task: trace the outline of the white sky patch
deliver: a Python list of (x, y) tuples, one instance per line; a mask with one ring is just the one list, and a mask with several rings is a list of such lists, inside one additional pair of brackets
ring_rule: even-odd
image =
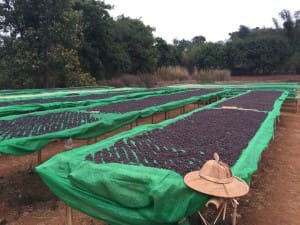
[(190, 40), (194, 37), (200, 35), (205, 36), (207, 41), (224, 41), (229, 38), (229, 33), (238, 30), (240, 25), (244, 25), (251, 28), (260, 27), (273, 27), (272, 17), (277, 18), (281, 22), (278, 13), (284, 9), (291, 10), (292, 16), (295, 11), (300, 10), (300, 6), (298, 0), (286, 0), (282, 1), (278, 0), (225, 0), (227, 1), (219, 0), (131, 0), (105, 0), (106, 4), (114, 5), (114, 9), (110, 11), (110, 15), (114, 17), (124, 14), (126, 16), (133, 18), (140, 18), (144, 24), (156, 28), (154, 35), (157, 37), (161, 37), (169, 43), (172, 43), (174, 38)]

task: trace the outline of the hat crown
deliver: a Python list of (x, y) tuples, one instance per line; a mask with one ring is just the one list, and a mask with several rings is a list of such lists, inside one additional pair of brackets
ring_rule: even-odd
[(217, 179), (227, 179), (232, 177), (232, 174), (228, 165), (219, 161), (213, 160), (208, 160), (203, 166), (200, 171), (200, 174), (206, 177), (209, 177)]

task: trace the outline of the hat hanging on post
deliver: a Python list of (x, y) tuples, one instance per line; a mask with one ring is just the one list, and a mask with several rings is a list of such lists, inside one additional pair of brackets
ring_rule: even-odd
[(214, 153), (214, 160), (209, 160), (204, 164), (200, 170), (191, 172), (186, 174), (184, 178), (184, 181), (187, 186), (199, 192), (214, 196), (226, 198), (230, 198), (239, 197), (245, 195), (249, 192), (249, 187), (246, 182), (239, 178), (232, 175), (230, 168), (226, 163), (221, 162), (217, 153)]

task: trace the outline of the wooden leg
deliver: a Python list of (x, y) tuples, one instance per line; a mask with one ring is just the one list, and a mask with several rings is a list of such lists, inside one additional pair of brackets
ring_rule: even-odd
[(215, 219), (213, 223), (213, 225), (215, 225), (223, 211), (225, 210), (226, 207), (227, 209), (227, 203), (228, 202), (224, 201), (218, 213), (216, 218)]
[(233, 208), (232, 221), (232, 225), (236, 225), (237, 213), (238, 201), (235, 199), (232, 200)]
[(72, 225), (73, 224), (72, 221), (72, 208), (67, 205), (66, 206), (66, 223), (67, 221), (66, 225)]
[(201, 213), (201, 212), (198, 211), (198, 213), (201, 219), (205, 225), (210, 225), (206, 219), (205, 219)]

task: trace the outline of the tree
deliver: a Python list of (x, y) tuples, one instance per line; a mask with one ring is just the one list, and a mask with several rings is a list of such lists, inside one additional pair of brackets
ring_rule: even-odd
[(229, 36), (230, 34), (230, 38), (231, 40), (238, 39), (243, 39), (249, 37), (249, 36), (251, 33), (251, 32), (250, 28), (246, 27), (248, 26), (240, 25), (239, 30), (236, 32), (230, 33)]
[(121, 73), (129, 69), (131, 63), (128, 54), (116, 40), (116, 26), (115, 22), (108, 12), (111, 8), (111, 6), (106, 4), (102, 1), (88, 0), (77, 0), (74, 9), (77, 11), (82, 13), (83, 35), (83, 42), (80, 51), (80, 58), (83, 68), (94, 76), (98, 80), (111, 77), (112, 75)]
[(206, 38), (205, 37), (200, 35), (201, 36), (195, 36), (192, 40), (192, 44), (195, 45), (200, 45), (205, 43), (206, 42)]
[(121, 44), (124, 50), (128, 53), (130, 60), (131, 64), (131, 68), (127, 72), (135, 74), (142, 73), (150, 73), (155, 70), (158, 56), (156, 50), (154, 46), (154, 38), (152, 33), (153, 29), (149, 26), (144, 25), (140, 20), (122, 16), (119, 16), (116, 22), (117, 41)]
[(190, 50), (186, 52), (185, 59), (185, 63), (187, 67), (191, 69), (195, 67), (199, 70), (200, 69), (223, 69), (225, 66), (225, 49), (224, 45), (216, 43), (213, 43), (209, 42), (211, 43), (206, 43), (190, 49)]
[(295, 51), (300, 48), (299, 46), (300, 44), (300, 11), (296, 11), (294, 15), (294, 20), (289, 10), (285, 10), (284, 8), (279, 14), (281, 18), (283, 21), (283, 25), (284, 31), (290, 43), (294, 49)]
[(279, 70), (283, 63), (287, 58), (290, 53), (288, 42), (285, 39), (279, 38), (276, 36), (260, 36), (262, 37), (250, 38), (242, 40), (233, 41), (227, 44), (226, 48), (227, 52), (228, 65), (231, 70), (233, 75), (262, 74), (270, 74), (275, 72)]
[(172, 45), (168, 45), (166, 41), (159, 37), (155, 39), (155, 43), (154, 46), (155, 46), (158, 53), (158, 58), (157, 65), (158, 67), (175, 65), (178, 63), (176, 59), (176, 50)]
[(78, 50), (80, 43), (81, 26), (80, 22), (81, 14), (73, 10), (73, 0), (5, 0), (0, 6), (0, 28), (5, 37), (1, 36), (4, 44), (4, 50), (7, 54), (5, 56), (8, 66), (12, 66), (12, 61), (14, 69), (9, 70), (9, 77), (12, 79), (29, 80), (31, 84), (20, 84), (20, 87), (30, 87), (43, 88), (59, 86), (65, 86), (69, 75), (76, 78), (76, 74), (81, 75), (80, 65), (78, 55)]

